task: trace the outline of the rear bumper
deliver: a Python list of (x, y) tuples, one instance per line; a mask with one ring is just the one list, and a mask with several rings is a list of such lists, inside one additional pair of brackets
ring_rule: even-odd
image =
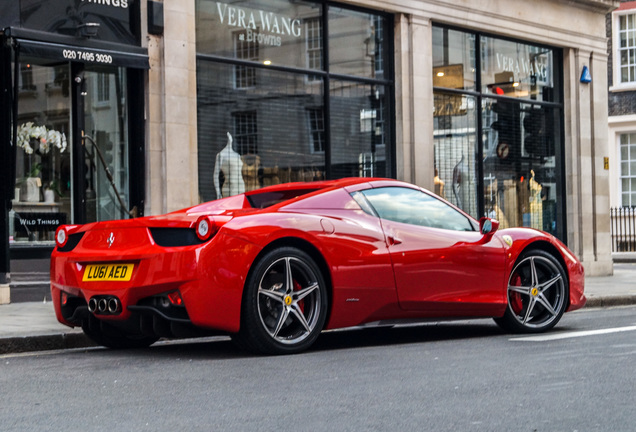
[[(238, 332), (240, 325), (240, 314), (243, 288), (250, 266), (261, 248), (230, 236), (222, 235), (203, 245), (180, 248), (163, 248), (154, 246), (144, 253), (123, 253), (106, 257), (93, 254), (83, 254), (81, 250), (68, 253), (54, 251), (51, 260), (51, 291), (57, 319), (68, 326), (81, 326), (88, 314), (117, 326), (148, 327), (148, 318), (152, 321), (150, 328), (157, 328), (157, 336), (165, 336), (165, 327), (190, 327), (227, 332)], [(133, 275), (129, 281), (82, 281), (87, 265), (92, 263), (134, 263)], [(88, 305), (91, 298), (115, 297), (122, 307), (117, 313), (89, 313)], [(165, 306), (165, 294), (177, 291), (183, 301), (181, 306)]]

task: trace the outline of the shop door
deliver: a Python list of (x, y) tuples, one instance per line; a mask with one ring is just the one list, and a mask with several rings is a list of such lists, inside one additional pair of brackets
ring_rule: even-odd
[(36, 59), (22, 58), (18, 66), (17, 89), (17, 126), (16, 189), (10, 216), (10, 242), (12, 250), (34, 250), (38, 248), (50, 249), (53, 245), (55, 229), (62, 223), (80, 223), (123, 218), (128, 217), (128, 120), (125, 69), (116, 67), (94, 68), (80, 64), (62, 63), (53, 64)]
[(77, 142), (82, 144), (81, 150), (74, 153), (82, 161), (77, 168), (78, 183), (83, 177), (84, 184), (82, 190), (78, 192), (77, 201), (83, 201), (74, 216), (86, 222), (120, 219), (128, 217), (129, 198), (128, 193), (129, 172), (128, 149), (128, 125), (125, 69), (113, 67), (95, 69), (86, 67), (75, 72), (80, 88), (77, 96), (78, 132)]

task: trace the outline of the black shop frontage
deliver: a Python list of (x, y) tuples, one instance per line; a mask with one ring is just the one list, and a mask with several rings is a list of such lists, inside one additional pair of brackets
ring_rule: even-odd
[[(143, 104), (145, 73), (149, 63), (146, 49), (141, 47), (140, 10), (139, 0), (0, 0), (0, 284), (11, 284), (11, 301), (42, 300), (42, 290), (33, 280), (48, 279), (48, 259), (53, 248), (55, 230), (61, 224), (78, 224), (101, 220), (118, 219), (142, 215), (145, 185)], [(26, 281), (18, 281), (23, 274), (30, 274)]]

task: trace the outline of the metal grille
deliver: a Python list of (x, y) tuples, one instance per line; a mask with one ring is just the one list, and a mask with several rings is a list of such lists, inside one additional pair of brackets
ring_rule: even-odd
[(610, 209), (612, 246), (612, 252), (636, 252), (636, 207), (619, 207)]

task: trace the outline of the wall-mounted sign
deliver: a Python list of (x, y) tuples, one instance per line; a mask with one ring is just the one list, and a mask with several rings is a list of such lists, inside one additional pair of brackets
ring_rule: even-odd
[(54, 212), (56, 213), (38, 212), (15, 212), (14, 222), (15, 236), (18, 237), (22, 236), (26, 237), (35, 232), (54, 232), (61, 225), (65, 224), (67, 215), (64, 213)]
[(130, 45), (140, 45), (140, 37), (139, 0), (11, 0), (14, 5), (10, 10), (3, 6), (0, 10), (12, 15), (19, 14), (18, 17), (5, 16), (0, 18), (0, 27), (14, 26), (30, 30), (34, 30), (74, 37), (87, 37), (86, 33), (82, 34), (82, 28), (86, 29), (87, 24), (94, 25), (95, 34), (90, 34), (91, 39)]
[(216, 2), (218, 18), (221, 24), (226, 26), (239, 28), (247, 30), (240, 40), (271, 46), (281, 46), (282, 42), (282, 37), (287, 36), (298, 38), (302, 37), (303, 27), (300, 19), (274, 13), (274, 12), (229, 5), (224, 3)]

